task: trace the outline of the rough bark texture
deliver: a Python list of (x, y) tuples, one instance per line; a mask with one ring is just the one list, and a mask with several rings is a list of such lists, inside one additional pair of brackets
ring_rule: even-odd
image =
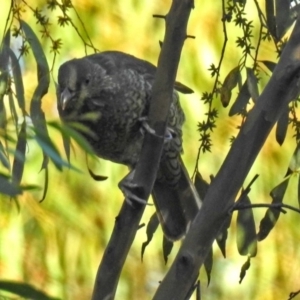
[[(149, 115), (149, 125), (154, 129), (158, 136), (152, 135), (147, 133), (145, 137), (139, 162), (136, 168), (132, 183), (138, 187), (135, 190), (136, 195), (147, 200), (152, 190), (158, 168), (163, 142), (163, 137), (165, 132), (169, 108), (170, 106), (177, 69), (183, 44), (186, 37), (186, 32), (187, 22), (193, 5), (193, 1), (187, 0), (173, 0), (172, 6), (166, 18), (166, 34), (158, 62), (158, 67), (153, 87), (152, 95), (153, 99), (151, 103)], [(106, 300), (114, 298), (120, 274), (125, 261), (134, 238), (141, 218), (144, 211), (145, 206), (135, 203), (132, 207), (125, 201), (116, 220), (114, 229), (98, 270), (92, 298), (93, 300), (106, 299)]]
[(185, 299), (193, 281), (197, 276), (199, 269), (203, 264), (211, 246), (221, 228), (231, 206), (249, 171), (271, 130), (288, 104), (299, 92), (300, 60), (300, 18), (299, 16), (290, 39), (283, 52), (279, 62), (269, 82), (248, 117), (245, 123), (233, 144), (220, 170), (210, 186), (205, 198), (201, 209), (194, 221), (173, 264), (164, 280), (160, 285), (154, 298), (156, 300), (162, 300), (166, 299), (179, 300)]

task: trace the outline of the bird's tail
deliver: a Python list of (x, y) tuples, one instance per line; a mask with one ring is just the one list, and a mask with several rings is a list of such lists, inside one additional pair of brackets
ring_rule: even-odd
[(172, 186), (165, 182), (156, 181), (152, 193), (153, 198), (156, 209), (163, 231), (167, 238), (174, 241), (183, 237), (186, 233), (190, 224), (193, 220), (201, 206), (201, 200), (180, 157), (181, 175), (176, 185), (177, 186)]

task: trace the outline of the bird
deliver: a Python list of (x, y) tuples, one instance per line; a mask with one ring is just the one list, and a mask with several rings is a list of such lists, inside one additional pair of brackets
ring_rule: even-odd
[[(59, 67), (57, 83), (57, 107), (60, 118), (66, 123), (76, 122), (89, 130), (79, 130), (79, 132), (90, 145), (97, 156), (103, 159), (128, 166), (130, 170), (134, 170), (139, 158), (146, 129), (151, 131), (147, 122), (147, 118), (151, 101), (152, 88), (157, 68), (151, 63), (126, 53), (118, 51), (105, 51), (66, 61)], [(182, 151), (182, 127), (185, 120), (185, 116), (180, 104), (178, 91), (185, 93), (191, 93), (190, 89), (179, 82), (175, 82), (163, 148), (157, 175), (152, 192), (153, 201), (155, 205), (157, 214), (165, 236), (172, 242), (183, 238), (201, 205), (201, 200), (188, 174), (181, 157)]]

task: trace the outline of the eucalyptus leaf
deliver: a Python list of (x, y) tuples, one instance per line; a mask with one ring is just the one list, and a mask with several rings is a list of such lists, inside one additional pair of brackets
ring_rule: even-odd
[(1, 141), (0, 142), (0, 160), (2, 164), (6, 169), (10, 170), (10, 162), (5, 151), (5, 149)]
[(24, 120), (19, 133), (16, 148), (16, 152), (19, 155), (15, 155), (14, 158), (12, 170), (12, 180), (15, 184), (19, 185), (21, 181), (24, 169), (25, 160), (26, 142), (26, 121)]
[(289, 1), (285, 0), (275, 0), (276, 10), (276, 33), (278, 40), (281, 40), (283, 36), (286, 32), (288, 28), (287, 26), (289, 19), (290, 9), (290, 5)]
[(18, 132), (18, 120), (19, 120), (17, 112), (15, 106), (14, 98), (12, 92), (10, 91), (8, 95), (9, 101), (10, 112), (12, 117), (12, 121), (13, 120), (16, 132), (17, 135)]
[(205, 196), (209, 187), (209, 185), (203, 178), (199, 172), (197, 172), (195, 177), (194, 184), (197, 191), (200, 197), (200, 199), (205, 199)]
[(237, 215), (237, 245), (240, 255), (250, 255), (251, 257), (255, 257), (257, 252), (257, 239), (254, 219), (253, 212), (252, 208), (243, 209), (243, 205), (247, 206), (251, 205), (250, 198), (246, 195), (242, 195), (241, 199), (237, 203), (240, 208)]
[(299, 143), (296, 147), (289, 165), (289, 170), (292, 172), (298, 172), (300, 168), (300, 147)]
[(280, 146), (281, 145), (282, 145), (285, 139), (288, 127), (289, 121), (289, 109), (287, 106), (282, 112), (282, 113), (277, 123), (276, 130), (276, 140)]
[[(259, 231), (257, 235), (258, 241), (260, 241), (266, 238), (274, 227), (280, 215), (280, 210), (276, 208), (270, 207), (266, 212), (266, 213), (263, 219), (261, 220), (260, 225)], [(270, 194), (272, 198), (272, 203), (270, 204), (279, 204), (283, 202), (283, 200), (289, 181), (290, 176), (289, 178), (287, 178), (273, 189)]]
[(243, 280), (245, 276), (247, 271), (250, 268), (251, 264), (251, 260), (250, 256), (249, 256), (246, 261), (243, 265), (241, 269), (240, 276), (240, 280), (239, 282), (240, 284)]
[(173, 242), (169, 240), (165, 237), (165, 234), (163, 237), (163, 255), (165, 263), (166, 264), (167, 264), (168, 258), (168, 257), (170, 254), (172, 250), (173, 246)]
[(86, 140), (78, 131), (86, 127), (77, 123), (62, 123), (54, 121), (50, 121), (52, 122), (48, 122), (48, 125), (56, 129), (61, 132), (65, 144), (65, 150), (68, 158), (69, 158), (70, 144), (70, 138), (74, 139), (77, 144), (85, 151), (89, 154), (91, 155), (95, 155), (94, 151), (90, 145)]
[(9, 55), (10, 35), (10, 30), (8, 30), (5, 35), (3, 40), (1, 44), (0, 53), (0, 101), (3, 102), (3, 98), (5, 94), (7, 91), (9, 75), (8, 69), (9, 63)]
[(49, 68), (45, 54), (42, 46), (38, 38), (35, 33), (32, 29), (25, 21), (21, 20), (20, 23), (23, 30), (26, 36), (26, 38), (30, 45), (34, 55), (37, 65), (37, 69), (38, 81), (45, 80), (45, 87), (49, 85), (50, 81), (50, 77)]
[(239, 93), (237, 98), (233, 104), (229, 112), (229, 116), (233, 116), (234, 115), (242, 112), (246, 107), (250, 99), (251, 95), (249, 91), (248, 85), (246, 80), (243, 85)]
[(262, 60), (264, 61), (261, 61), (272, 73), (277, 65), (277, 63), (270, 61), (266, 60)]
[(230, 71), (226, 77), (220, 91), (221, 101), (224, 107), (227, 107), (230, 101), (232, 93), (232, 91), (236, 86), (239, 80), (240, 74), (239, 67), (236, 67)]
[(204, 262), (204, 266), (207, 276), (208, 283), (207, 286), (210, 284), (212, 268), (213, 266), (213, 254), (212, 247), (211, 247), (206, 257)]
[(226, 258), (226, 243), (228, 235), (228, 228), (230, 227), (232, 216), (232, 214), (228, 215), (224, 221), (222, 228), (216, 239), (217, 244), (222, 253), (223, 257)]
[(266, 16), (267, 26), (270, 33), (277, 42), (276, 22), (275, 19), (275, 13), (274, 0), (265, 0), (265, 6)]
[(45, 54), (43, 48), (36, 35), (29, 25), (25, 21), (20, 21), (23, 30), (30, 45), (36, 61), (37, 65), (37, 70), (38, 84), (34, 92), (30, 105), (30, 115), (34, 126), (36, 130), (40, 133), (36, 138), (43, 151), (44, 160), (43, 158), (42, 168), (46, 168), (48, 159), (44, 155), (51, 155), (51, 159), (59, 170), (62, 170), (62, 168), (65, 164), (60, 158), (59, 154), (54, 149), (53, 144), (50, 139), (48, 132), (44, 113), (41, 108), (42, 104), (42, 99), (47, 92), (49, 87), (50, 81), (49, 68)]
[(10, 49), (9, 50), (9, 54), (11, 61), (12, 70), (14, 81), (15, 88), (16, 92), (16, 96), (18, 103), (19, 106), (23, 113), (24, 116), (25, 114), (25, 105), (24, 88), (21, 70), (20, 66), (19, 61), (16, 56), (14, 52)]
[(45, 172), (45, 176), (44, 185), (43, 194), (41, 199), (40, 202), (42, 202), (45, 198), (47, 194), (49, 181), (49, 171), (47, 166), (44, 170)]
[(3, 174), (0, 174), (0, 192), (1, 194), (5, 194), (9, 196), (14, 197), (22, 193), (22, 189), (18, 186), (11, 182), (9, 177)]
[(55, 145), (52, 141), (49, 136), (45, 136), (42, 131), (42, 133), (36, 130), (35, 131), (36, 133), (35, 138), (38, 143), (43, 150), (45, 154), (49, 157), (56, 167), (57, 169), (61, 171), (63, 166), (73, 168), (71, 169), (77, 170), (77, 169), (62, 158), (58, 150)]
[(29, 284), (23, 282), (15, 281), (10, 281), (0, 280), (0, 290), (6, 291), (17, 295), (28, 299), (35, 300), (59, 300), (58, 298), (54, 298), (48, 295), (42, 291)]
[(141, 259), (143, 260), (144, 253), (146, 248), (152, 240), (153, 236), (157, 229), (159, 224), (159, 220), (157, 215), (156, 212), (151, 216), (151, 217), (147, 225), (146, 231), (147, 237), (147, 241), (146, 241), (142, 244), (141, 253)]
[(300, 208), (300, 177), (298, 174), (298, 194), (297, 192), (298, 196), (298, 204)]
[(247, 82), (248, 90), (254, 102), (256, 102), (259, 96), (258, 86), (258, 82), (253, 70), (254, 69), (246, 68), (247, 72)]

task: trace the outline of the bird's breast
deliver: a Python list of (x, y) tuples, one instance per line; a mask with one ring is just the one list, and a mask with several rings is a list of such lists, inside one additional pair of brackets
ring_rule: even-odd
[(85, 136), (88, 141), (91, 145), (98, 156), (102, 158), (110, 160), (114, 162), (131, 166), (135, 165), (141, 148), (143, 137), (140, 130), (141, 124), (140, 122), (141, 112), (139, 105), (134, 105), (135, 101), (131, 98), (127, 100), (125, 98), (126, 103), (119, 103), (119, 105), (102, 105), (97, 108), (100, 112), (100, 118), (86, 125), (94, 134)]

